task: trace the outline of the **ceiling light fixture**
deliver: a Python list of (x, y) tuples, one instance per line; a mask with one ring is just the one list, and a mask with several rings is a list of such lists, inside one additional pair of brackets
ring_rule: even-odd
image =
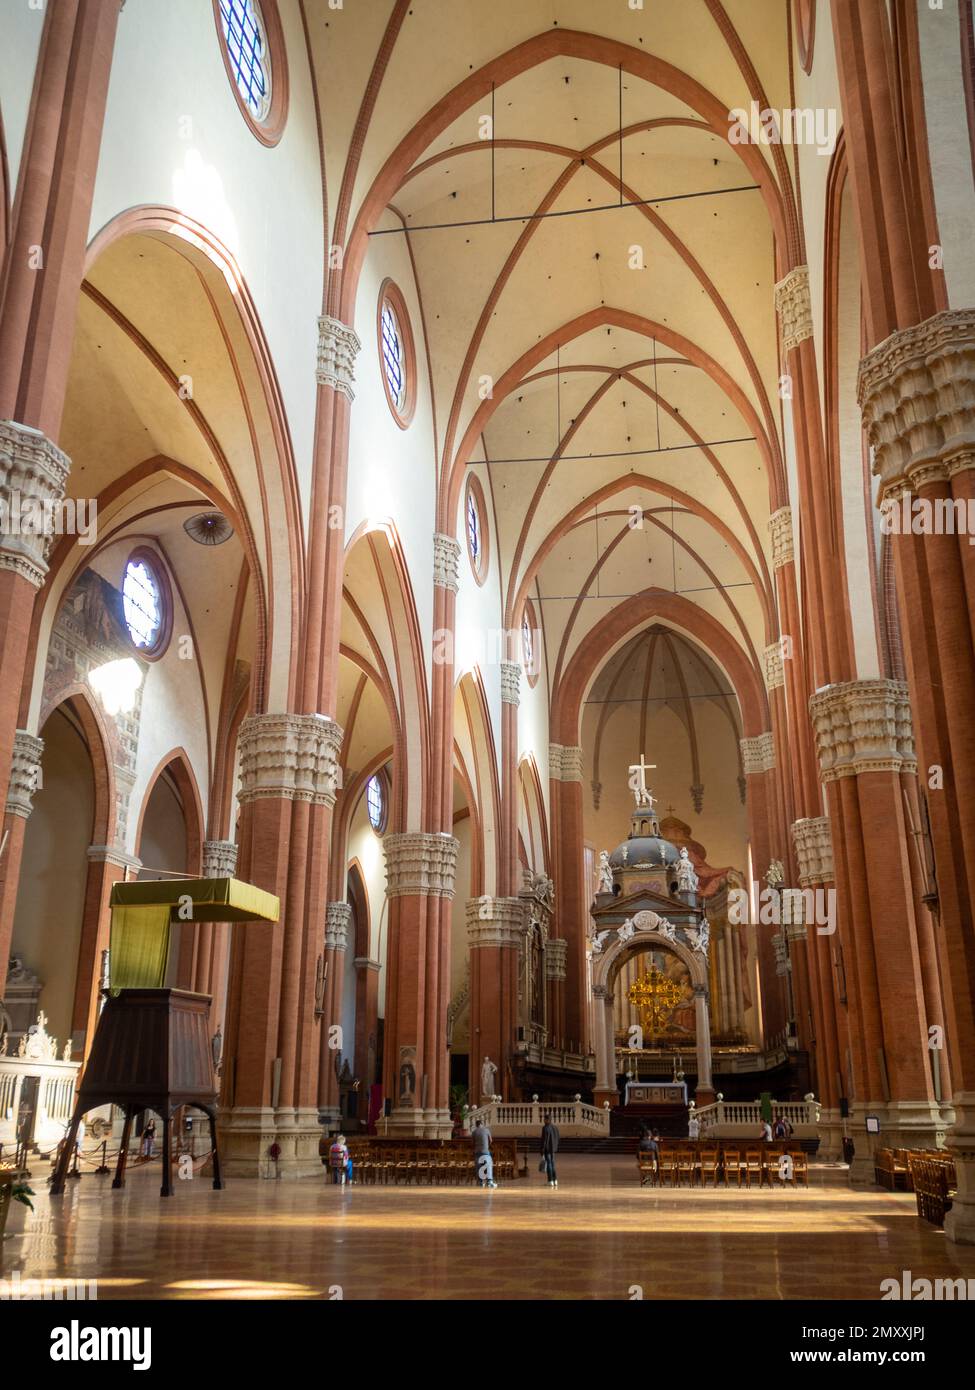
[(213, 546), (223, 544), (235, 533), (231, 524), (220, 512), (207, 512), (195, 515), (184, 522), (184, 529), (191, 539), (200, 545)]

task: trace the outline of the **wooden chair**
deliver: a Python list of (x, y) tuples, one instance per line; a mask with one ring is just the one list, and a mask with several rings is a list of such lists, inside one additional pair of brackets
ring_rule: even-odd
[(730, 1185), (732, 1176), (735, 1177), (738, 1188), (741, 1186), (742, 1166), (740, 1150), (725, 1148), (722, 1155), (722, 1164), (726, 1186)]
[(679, 1186), (686, 1177), (688, 1186), (693, 1187), (696, 1181), (698, 1161), (694, 1146), (689, 1145), (679, 1150), (677, 1164), (677, 1181)]
[(804, 1151), (798, 1148), (789, 1149), (789, 1155), (792, 1160), (793, 1181), (797, 1185), (809, 1186), (808, 1157)]
[(435, 1163), (435, 1152), (427, 1145), (418, 1145), (414, 1151), (414, 1165), (413, 1170), (415, 1183), (428, 1183), (432, 1182)]
[(746, 1185), (749, 1189), (754, 1176), (757, 1183), (761, 1187), (764, 1171), (764, 1165), (763, 1154), (761, 1150), (753, 1149), (745, 1151), (744, 1169), (746, 1180)]
[(651, 1151), (637, 1151), (637, 1158), (641, 1185), (647, 1185), (656, 1186), (659, 1179), (657, 1156)]
[(719, 1163), (719, 1150), (715, 1148), (703, 1147), (700, 1153), (700, 1178), (702, 1186), (706, 1186), (709, 1175), (713, 1186), (717, 1187), (718, 1183)]
[(672, 1186), (677, 1186), (678, 1160), (678, 1150), (674, 1148), (661, 1146), (659, 1153), (659, 1179), (661, 1183), (668, 1177)]

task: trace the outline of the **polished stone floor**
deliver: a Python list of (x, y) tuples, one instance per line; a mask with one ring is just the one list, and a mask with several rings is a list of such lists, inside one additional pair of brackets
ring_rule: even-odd
[(91, 1176), (70, 1184), (63, 1200), (50, 1201), (42, 1173), (35, 1173), (37, 1210), (24, 1235), (4, 1240), (1, 1273), (27, 1292), (33, 1279), (97, 1279), (99, 1300), (111, 1298), (606, 1299), (650, 1298), (879, 1298), (880, 1280), (910, 1270), (914, 1277), (975, 1279), (975, 1247), (957, 1247), (917, 1218), (913, 1195), (849, 1189), (844, 1169), (813, 1166), (809, 1190), (641, 1190), (630, 1158), (562, 1157), (559, 1190), (550, 1190), (530, 1160), (530, 1176), (490, 1191), (461, 1187), (329, 1187), (314, 1179), (300, 1182), (236, 1180), (215, 1194), (204, 1179), (180, 1182), (172, 1199), (158, 1198), (159, 1164), (131, 1172), (126, 1191), (113, 1194), (106, 1179)]

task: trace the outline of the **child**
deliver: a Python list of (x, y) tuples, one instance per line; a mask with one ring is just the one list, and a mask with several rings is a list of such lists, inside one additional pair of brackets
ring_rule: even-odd
[(349, 1164), (349, 1153), (344, 1134), (338, 1134), (329, 1149), (329, 1162), (332, 1173), (332, 1184), (345, 1185), (347, 1180)]

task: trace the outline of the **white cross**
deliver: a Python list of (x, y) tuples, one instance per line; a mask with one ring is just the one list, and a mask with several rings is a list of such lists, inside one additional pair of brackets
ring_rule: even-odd
[[(646, 764), (645, 759), (645, 754), (641, 754), (641, 759), (639, 764), (630, 765), (628, 769), (631, 775), (629, 784), (634, 793), (637, 807), (647, 805), (652, 809), (655, 799), (647, 787), (645, 773), (650, 770), (656, 770), (656, 765)], [(636, 785), (633, 783), (636, 777)]]

